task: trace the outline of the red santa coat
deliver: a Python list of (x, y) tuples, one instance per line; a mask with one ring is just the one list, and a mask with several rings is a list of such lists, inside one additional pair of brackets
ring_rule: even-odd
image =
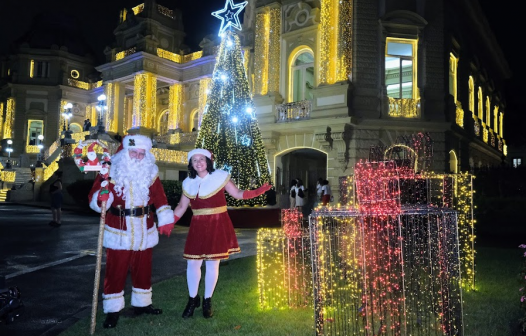
[[(142, 251), (157, 245), (159, 240), (159, 235), (154, 222), (153, 212), (143, 216), (137, 217), (133, 217), (127, 216), (122, 218), (107, 211), (105, 219), (105, 228), (103, 240), (103, 247), (119, 250), (125, 250)], [(149, 188), (149, 205), (155, 206), (159, 227), (168, 224), (174, 223), (174, 218), (173, 213), (169, 205), (163, 188), (160, 179), (156, 176)], [(110, 198), (107, 202), (107, 210), (110, 206), (116, 208), (120, 205), (121, 209), (130, 209), (132, 206), (129, 194), (125, 200), (114, 191), (114, 181), (111, 181), (108, 186), (110, 194)], [(89, 194), (90, 207), (95, 211), (100, 212), (100, 202), (97, 201), (97, 197), (100, 190), (103, 179), (98, 175)], [(140, 205), (135, 204), (136, 207)]]

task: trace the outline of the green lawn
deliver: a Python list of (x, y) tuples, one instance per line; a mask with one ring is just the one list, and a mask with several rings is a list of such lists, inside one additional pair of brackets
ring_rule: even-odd
[[(153, 335), (157, 336), (172, 335), (298, 335), (314, 335), (313, 309), (260, 310), (258, 306), (257, 278), (255, 256), (231, 261), (221, 266), (219, 281), (213, 298), (214, 318), (204, 319), (201, 314), (201, 309), (196, 310), (193, 318), (184, 321), (180, 316), (187, 300), (186, 280), (182, 276), (154, 285), (154, 305), (163, 308), (164, 313), (159, 316), (126, 317), (127, 310), (122, 315), (117, 328), (110, 330), (101, 328), (104, 317), (101, 311), (98, 315), (96, 335), (121, 335), (132, 336)], [(477, 248), (477, 288), (475, 292), (464, 293), (464, 326), (465, 336), (517, 336), (517, 321), (521, 314), (519, 307), (518, 274), (522, 258), (521, 249), (485, 248)], [(89, 318), (80, 321), (60, 335), (71, 336), (89, 335), (90, 323)], [(129, 296), (126, 302), (129, 306)]]

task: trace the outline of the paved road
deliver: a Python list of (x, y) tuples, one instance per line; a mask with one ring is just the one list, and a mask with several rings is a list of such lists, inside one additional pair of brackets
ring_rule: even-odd
[[(19, 336), (56, 336), (81, 318), (90, 317), (96, 255), (99, 217), (94, 214), (64, 211), (63, 225), (59, 229), (48, 226), (51, 216), (49, 209), (22, 205), (0, 204), (0, 276), (6, 276), (7, 286), (18, 286), (22, 294), (26, 312), (11, 325), (0, 325), (0, 335)], [(155, 283), (180, 274), (184, 274), (186, 263), (181, 257), (188, 228), (177, 226), (175, 232), (168, 238), (162, 235), (159, 245), (154, 248), (152, 278)], [(232, 256), (238, 258), (256, 254), (255, 238), (256, 229), (237, 229), (237, 234), (242, 253)], [(102, 273), (104, 270), (105, 258), (102, 258)], [(130, 292), (129, 280), (126, 293)]]

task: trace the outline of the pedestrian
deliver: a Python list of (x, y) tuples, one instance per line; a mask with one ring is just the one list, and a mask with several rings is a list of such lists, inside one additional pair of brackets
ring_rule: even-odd
[[(101, 211), (101, 201), (106, 200), (108, 211), (106, 215), (103, 245), (106, 249), (106, 263), (103, 296), (103, 310), (106, 315), (103, 328), (115, 328), (119, 318), (119, 312), (125, 307), (124, 291), (128, 270), (131, 270), (132, 287), (131, 302), (135, 315), (149, 314), (156, 315), (161, 314), (162, 310), (152, 306), (151, 272), (152, 268), (152, 248), (158, 244), (159, 234), (154, 222), (154, 210), (156, 215), (160, 233), (170, 234), (162, 229), (174, 224), (174, 218), (158, 175), (159, 170), (155, 162), (155, 158), (151, 152), (152, 144), (150, 138), (142, 135), (127, 135), (124, 139), (116, 154), (111, 157), (111, 179), (106, 179), (99, 173), (89, 194), (90, 207), (97, 212)], [(110, 193), (101, 193), (101, 187), (107, 187)]]
[(290, 205), (290, 209), (294, 209), (296, 206), (296, 190), (297, 180), (295, 179), (294, 178), (291, 182), (289, 192)]
[(55, 171), (54, 175), (55, 179), (51, 184), (49, 190), (51, 201), (51, 209), (53, 220), (48, 225), (55, 227), (61, 227), (61, 209), (63, 200), (62, 187), (62, 179), (63, 171)]
[(87, 119), (86, 127), (85, 127), (84, 131), (90, 131), (91, 125), (92, 127), (90, 120), (91, 119)]
[(324, 179), (320, 177), (321, 178), (318, 178), (316, 186), (316, 199), (313, 208), (315, 208), (321, 203), (322, 187), (322, 186)]
[(302, 181), (299, 177), (297, 180), (296, 188), (295, 186), (296, 192), (296, 205), (295, 203), (296, 209), (297, 207), (300, 212), (302, 212), (303, 207), (305, 204), (305, 189)]
[(321, 199), (322, 203), (323, 206), (327, 206), (328, 204), (331, 200), (332, 193), (328, 180), (324, 180), (323, 182), (322, 189), (322, 195)]
[[(198, 290), (201, 277), (201, 267), (204, 259), (206, 261), (205, 288), (203, 299), (202, 313), (205, 318), (213, 317), (213, 312), (211, 300), (218, 278), (220, 260), (229, 258), (230, 254), (239, 253), (240, 250), (232, 223), (227, 211), (227, 205), (224, 191), (228, 192), (234, 199), (249, 199), (261, 195), (271, 188), (268, 183), (254, 190), (239, 190), (231, 180), (228, 172), (213, 168), (213, 162), (212, 153), (205, 149), (196, 148), (188, 153), (188, 177), (182, 182), (183, 194), (178, 205), (173, 212), (176, 222), (181, 218), (190, 204), (193, 214), (184, 249), (183, 258), (187, 260), (187, 281), (189, 296), (188, 302), (182, 314), (183, 319), (193, 316), (194, 310), (200, 306), (201, 302)], [(173, 225), (160, 229), (169, 234)]]
[(87, 125), (88, 119), (85, 119), (84, 122), (83, 127), (83, 131), (86, 131), (87, 129)]

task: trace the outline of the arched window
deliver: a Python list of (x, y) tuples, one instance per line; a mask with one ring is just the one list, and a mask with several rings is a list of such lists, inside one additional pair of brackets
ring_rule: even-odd
[(167, 110), (162, 113), (160, 118), (159, 121), (159, 128), (158, 126), (159, 133), (160, 135), (164, 135), (168, 133), (168, 129), (169, 125), (168, 121), (169, 115), (169, 110)]
[(458, 173), (458, 162), (456, 154), (454, 150), (451, 150), (449, 153), (449, 158), (450, 172), (455, 174)]
[(291, 69), (292, 83), (291, 88), (292, 92), (291, 97), (293, 102), (304, 100), (310, 100), (313, 98), (312, 93), (315, 83), (314, 64), (314, 58), (313, 53), (309, 50), (304, 50), (297, 55), (291, 65)]
[(457, 76), (458, 58), (452, 53), (450, 53), (449, 82), (449, 93), (453, 96), (455, 103), (457, 100)]
[(479, 85), (478, 89), (478, 93), (477, 97), (478, 101), (478, 117), (481, 122), (483, 121), (483, 98), (482, 89)]
[(70, 131), (73, 133), (78, 133), (83, 132), (83, 129), (79, 124), (75, 123), (71, 123), (69, 126)]
[(468, 83), (469, 95), (469, 109), (472, 113), (473, 115), (475, 112), (475, 107), (474, 88), (474, 81), (472, 76), (470, 76), (469, 79)]
[(488, 129), (490, 129), (491, 121), (491, 113), (490, 100), (488, 96), (486, 98), (486, 122)]

